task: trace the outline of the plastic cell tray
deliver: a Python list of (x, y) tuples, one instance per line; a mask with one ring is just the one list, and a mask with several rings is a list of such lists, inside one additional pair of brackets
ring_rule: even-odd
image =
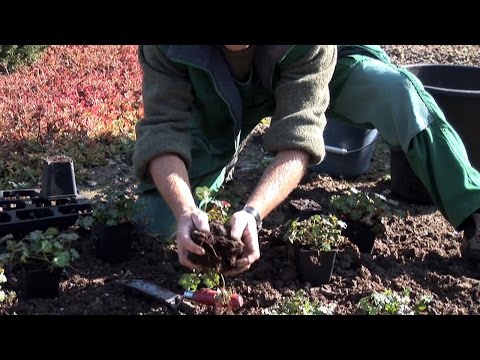
[(63, 229), (73, 225), (80, 216), (87, 216), (92, 214), (92, 209), (90, 201), (85, 199), (70, 197), (61, 198), (50, 200), (40, 198), (40, 189), (29, 189), (25, 190), (0, 190), (0, 236), (8, 234), (23, 235), (35, 230), (44, 230), (50, 227), (55, 227)]

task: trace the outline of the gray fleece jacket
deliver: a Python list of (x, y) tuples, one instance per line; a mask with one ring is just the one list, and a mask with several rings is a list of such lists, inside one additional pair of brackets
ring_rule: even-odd
[(151, 160), (163, 154), (172, 153), (182, 158), (189, 172), (190, 179), (195, 179), (219, 171), (229, 163), (239, 149), (239, 144), (264, 117), (272, 116), (271, 124), (264, 137), (264, 148), (272, 154), (285, 150), (299, 149), (310, 153), (310, 164), (318, 164), (324, 157), (323, 131), (326, 123), (325, 112), (329, 102), (329, 92), (328, 85), (333, 73), (336, 62), (337, 48), (332, 45), (257, 45), (253, 56), (251, 72), (246, 81), (240, 82), (235, 79), (232, 61), (228, 62), (224, 53), (216, 45), (145, 45), (139, 47), (139, 60), (144, 72), (143, 85), (144, 118), (137, 123), (136, 132), (137, 137), (133, 160), (135, 172), (140, 180), (147, 183), (152, 182), (148, 167)]

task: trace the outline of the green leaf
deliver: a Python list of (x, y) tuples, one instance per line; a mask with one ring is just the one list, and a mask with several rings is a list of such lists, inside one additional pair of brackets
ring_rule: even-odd
[(200, 276), (203, 283), (207, 288), (211, 288), (212, 289), (220, 286), (220, 276), (218, 273), (211, 271), (207, 271)]
[[(43, 242), (42, 240), (40, 251), (45, 253), (49, 253), (53, 252), (54, 247), (62, 249), (61, 248), (63, 247), (57, 242), (53, 243), (53, 244), (49, 241), (48, 240), (44, 240)], [(59, 244), (59, 248), (58, 246)]]
[(66, 251), (63, 252), (58, 255), (59, 256), (54, 257), (52, 262), (54, 266), (59, 268), (63, 268), (69, 265), (70, 263), (70, 253)]
[(114, 219), (110, 219), (106, 221), (106, 225), (109, 226), (115, 226), (119, 223)]
[(11, 254), (7, 253), (3, 253), (1, 254), (0, 255), (0, 264), (2, 264), (7, 263), (10, 258), (11, 258)]
[(195, 193), (198, 199), (203, 201), (208, 202), (211, 196), (211, 191), (208, 187), (204, 186), (200, 187), (198, 187), (195, 189)]
[(38, 241), (42, 239), (44, 235), (43, 235), (42, 231), (36, 230), (32, 232), (26, 237), (32, 241)]
[(94, 220), (95, 219), (91, 216), (86, 216), (78, 219), (76, 223), (77, 223), (78, 226), (84, 229), (88, 229), (92, 227)]
[(79, 236), (75, 233), (63, 233), (59, 235), (59, 237), (60, 239), (65, 241), (69, 241), (69, 242), (78, 240)]
[(54, 237), (58, 235), (59, 234), (59, 230), (58, 229), (54, 227), (51, 227), (46, 230), (45, 229), (44, 235), (46, 236), (50, 236)]
[(198, 274), (192, 273), (184, 273), (180, 278), (178, 282), (180, 286), (186, 290), (187, 291), (195, 291), (202, 280), (199, 278)]
[(71, 260), (74, 260), (79, 258), (80, 256), (77, 250), (75, 249), (70, 249), (69, 251), (71, 256)]

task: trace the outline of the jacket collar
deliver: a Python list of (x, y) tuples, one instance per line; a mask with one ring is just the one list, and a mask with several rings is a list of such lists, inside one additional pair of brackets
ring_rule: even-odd
[[(221, 52), (217, 45), (171, 45), (166, 55), (173, 60), (177, 61), (202, 69), (210, 74), (219, 94), (223, 96), (229, 107), (234, 118), (236, 128), (240, 127), (243, 114), (241, 98), (233, 78)], [(256, 45), (254, 63), (253, 61), (254, 70), (260, 81), (261, 85), (268, 89), (272, 89), (275, 65), (285, 57), (289, 50), (294, 45)]]
[(217, 90), (224, 98), (228, 105), (235, 121), (235, 128), (240, 127), (243, 114), (241, 98), (233, 78), (220, 50), (215, 45), (170, 45), (167, 56), (173, 60), (179, 61), (206, 71), (210, 74)]
[(273, 80), (275, 65), (279, 62), (285, 57), (289, 50), (293, 45), (265, 45), (261, 46), (257, 46), (254, 61), (254, 69), (256, 73), (259, 78), (261, 83), (265, 88), (272, 89), (273, 84)]

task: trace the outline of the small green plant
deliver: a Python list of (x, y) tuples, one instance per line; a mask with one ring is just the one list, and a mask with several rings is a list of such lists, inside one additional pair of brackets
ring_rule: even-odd
[(213, 289), (216, 287), (220, 287), (222, 278), (222, 275), (216, 272), (212, 271), (207, 271), (205, 272), (196, 272), (186, 273), (181, 276), (179, 280), (179, 285), (187, 291), (195, 291), (202, 284), (207, 288)]
[(82, 227), (91, 226), (94, 221), (110, 226), (115, 226), (119, 224), (130, 222), (136, 224), (137, 220), (135, 216), (138, 211), (139, 206), (135, 199), (134, 194), (130, 191), (112, 191), (95, 198), (93, 206), (92, 220), (87, 217), (80, 220), (77, 224)]
[(74, 233), (60, 233), (58, 229), (50, 227), (43, 232), (38, 230), (29, 233), (24, 239), (17, 241), (7, 237), (6, 253), (0, 254), (0, 265), (8, 264), (13, 266), (18, 265), (31, 269), (48, 269), (52, 271), (57, 268), (64, 268), (70, 266), (73, 261), (80, 257), (75, 249), (71, 248), (72, 242), (78, 239), (78, 235)]
[(312, 216), (307, 219), (301, 221), (297, 219), (290, 221), (287, 225), (288, 229), (285, 235), (285, 239), (289, 241), (293, 244), (297, 242), (305, 246), (311, 247), (323, 251), (329, 251), (333, 248), (337, 247), (343, 240), (341, 233), (342, 229), (346, 228), (346, 224), (333, 215), (324, 216), (326, 215), (317, 214)]
[(433, 296), (429, 295), (423, 295), (418, 302), (418, 303), (415, 304), (414, 309), (414, 313), (417, 314), (423, 314), (427, 312), (429, 303), (433, 300)]
[(411, 290), (407, 288), (400, 293), (388, 289), (382, 292), (374, 292), (371, 294), (360, 299), (358, 307), (369, 315), (411, 315), (424, 313), (427, 309), (429, 304), (432, 300), (432, 296), (423, 296), (417, 304), (411, 305), (411, 300), (410, 296)]
[(385, 229), (381, 221), (382, 217), (386, 215), (388, 209), (386, 198), (376, 193), (368, 193), (352, 188), (340, 195), (333, 195), (330, 200), (330, 203), (334, 209), (347, 216), (352, 220), (362, 222), (369, 226), (373, 226), (373, 231), (377, 233), (383, 233)]
[(304, 290), (300, 289), (295, 293), (293, 297), (285, 299), (276, 307), (268, 311), (268, 314), (277, 315), (332, 315), (334, 310), (334, 305), (330, 306), (323, 305), (317, 298), (311, 301)]
[(92, 227), (94, 220), (92, 216), (82, 216), (77, 219), (76, 224), (78, 226), (82, 229), (89, 229)]
[(200, 278), (198, 273), (193, 272), (191, 273), (183, 273), (178, 282), (181, 287), (186, 291), (195, 291), (201, 283), (201, 278)]
[(223, 200), (219, 200), (215, 198), (216, 191), (214, 192), (204, 185), (203, 187), (198, 187), (194, 190), (197, 197), (200, 201), (199, 208), (208, 214), (209, 221), (217, 220), (224, 224), (229, 222), (230, 217), (229, 210), (231, 207), (231, 203), (227, 201)]
[(47, 46), (45, 45), (0, 45), (0, 73), (3, 71), (7, 73), (11, 72), (20, 66), (24, 64), (29, 64), (36, 60), (41, 53)]
[(197, 290), (200, 285), (203, 284), (205, 288), (217, 290), (219, 291), (215, 298), (218, 302), (224, 306), (230, 303), (233, 291), (226, 289), (225, 284), (225, 280), (222, 274), (216, 272), (211, 270), (203, 272), (198, 272), (186, 273), (181, 276), (179, 280), (179, 284), (184, 290), (189, 291), (193, 291)]

